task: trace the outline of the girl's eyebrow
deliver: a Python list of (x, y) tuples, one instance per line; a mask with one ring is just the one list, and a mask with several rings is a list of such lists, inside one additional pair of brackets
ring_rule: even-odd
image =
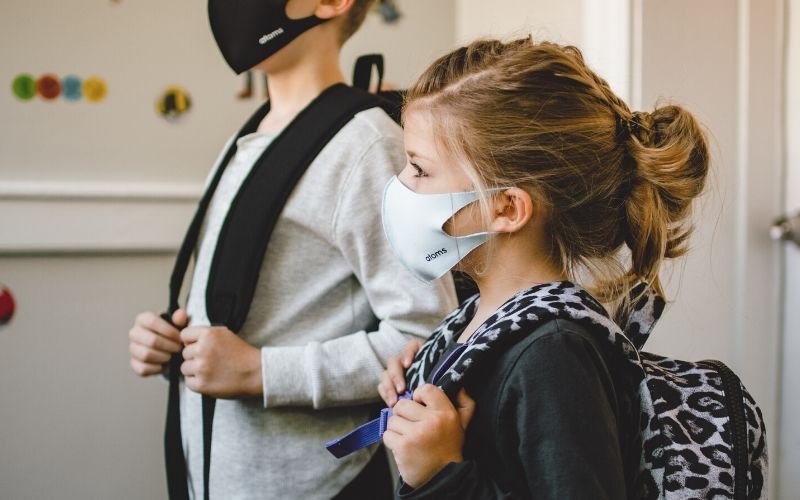
[(406, 151), (410, 158), (417, 158), (425, 160), (429, 160), (431, 159), (423, 155), (421, 155), (413, 151), (409, 150)]

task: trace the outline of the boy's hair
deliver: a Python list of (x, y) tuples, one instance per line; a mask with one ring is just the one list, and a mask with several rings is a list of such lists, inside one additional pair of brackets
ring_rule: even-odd
[(355, 34), (362, 25), (367, 15), (370, 8), (374, 4), (375, 0), (354, 0), (352, 7), (346, 12), (342, 21), (341, 40), (340, 38), (342, 44), (348, 40), (353, 34)]
[[(579, 49), (525, 38), (506, 43), (496, 40), (480, 40), (447, 54), (431, 65), (408, 91), (406, 110), (430, 113), (437, 141), (460, 161), (477, 189), (485, 194), (489, 188), (515, 186), (525, 188), (542, 210), (551, 247), (550, 258), (573, 280), (588, 272), (594, 293), (618, 313), (627, 308), (628, 292), (642, 279), (663, 295), (659, 269), (664, 260), (685, 254), (692, 225), (690, 215), (691, 201), (702, 192), (709, 167), (709, 153), (704, 131), (691, 113), (679, 106), (665, 105), (648, 112), (632, 112), (603, 79), (587, 67)], [(484, 217), (489, 215), (487, 197), (482, 195)]]

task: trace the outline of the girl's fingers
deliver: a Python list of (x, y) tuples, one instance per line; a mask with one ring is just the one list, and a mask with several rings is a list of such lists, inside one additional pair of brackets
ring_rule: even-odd
[(393, 414), (402, 417), (407, 420), (414, 422), (422, 420), (425, 416), (426, 408), (415, 401), (407, 400), (400, 400), (393, 406)]
[(475, 402), (466, 392), (463, 387), (457, 394), (456, 409), (459, 415), (462, 428), (466, 429), (474, 413), (476, 407)]
[(414, 401), (430, 409), (438, 411), (455, 408), (443, 391), (437, 386), (430, 384), (425, 384), (414, 391), (413, 398)]
[(387, 371), (384, 371), (381, 376), (381, 380), (378, 386), (378, 391), (381, 397), (384, 401), (388, 407), (392, 407), (397, 399), (396, 393), (393, 384)]
[(387, 430), (390, 430), (400, 435), (404, 435), (410, 433), (414, 424), (413, 422), (409, 421), (398, 415), (394, 415), (388, 419), (387, 426)]
[(409, 368), (413, 362), (414, 357), (421, 346), (421, 341), (415, 339), (406, 344), (402, 358), (402, 364), (404, 368)]
[(405, 369), (401, 363), (400, 358), (395, 357), (389, 359), (386, 372), (389, 376), (390, 382), (398, 394), (403, 392), (406, 386), (405, 379)]
[(383, 442), (389, 450), (394, 450), (397, 445), (399, 440), (403, 438), (401, 435), (391, 430), (387, 429), (383, 436)]

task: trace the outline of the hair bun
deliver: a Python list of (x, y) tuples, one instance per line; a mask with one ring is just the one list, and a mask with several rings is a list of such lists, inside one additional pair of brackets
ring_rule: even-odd
[(648, 112), (636, 111), (638, 112), (633, 112), (631, 117), (627, 122), (628, 131), (630, 136), (636, 138), (643, 144), (649, 144), (652, 138), (653, 124), (653, 116)]
[(691, 113), (679, 106), (667, 105), (656, 109), (653, 113), (636, 112), (630, 120), (638, 124), (638, 130), (632, 134), (627, 148), (636, 168), (635, 180), (626, 203), (628, 234), (626, 242), (632, 253), (633, 272), (640, 277), (652, 279), (659, 260), (663, 258), (674, 258), (685, 254), (687, 240), (693, 228), (690, 216), (691, 202), (702, 192), (709, 166), (708, 144), (701, 126)]

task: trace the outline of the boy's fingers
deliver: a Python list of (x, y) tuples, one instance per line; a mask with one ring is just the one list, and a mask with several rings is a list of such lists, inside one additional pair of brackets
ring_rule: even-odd
[(170, 353), (180, 352), (182, 348), (181, 344), (176, 342), (153, 331), (136, 325), (129, 333), (129, 338), (131, 342), (145, 347), (149, 349)]
[(185, 309), (178, 309), (173, 313), (172, 317), (172, 321), (174, 325), (178, 328), (183, 328), (187, 326), (188, 320), (188, 315)]
[(155, 365), (160, 365), (166, 362), (170, 359), (170, 354), (166, 352), (150, 349), (140, 344), (134, 343), (133, 342), (129, 344), (129, 352), (133, 358), (139, 361)]
[(191, 377), (196, 376), (198, 372), (197, 362), (193, 360), (188, 360), (181, 363), (180, 370), (183, 375), (188, 378)]
[(179, 331), (171, 324), (158, 315), (151, 312), (139, 314), (136, 320), (136, 325), (142, 328), (159, 334), (175, 342), (179, 342)]
[(463, 387), (457, 394), (457, 401), (456, 408), (458, 412), (463, 430), (466, 429), (474, 413), (476, 407), (475, 402), (466, 392)]
[(160, 373), (162, 369), (161, 365), (155, 365), (147, 363), (142, 362), (134, 358), (131, 358), (130, 363), (131, 367), (136, 374), (142, 377), (153, 375)]
[(190, 344), (195, 342), (199, 339), (200, 335), (201, 329), (192, 327), (189, 327), (184, 329), (180, 332), (179, 336), (181, 340), (185, 344)]

